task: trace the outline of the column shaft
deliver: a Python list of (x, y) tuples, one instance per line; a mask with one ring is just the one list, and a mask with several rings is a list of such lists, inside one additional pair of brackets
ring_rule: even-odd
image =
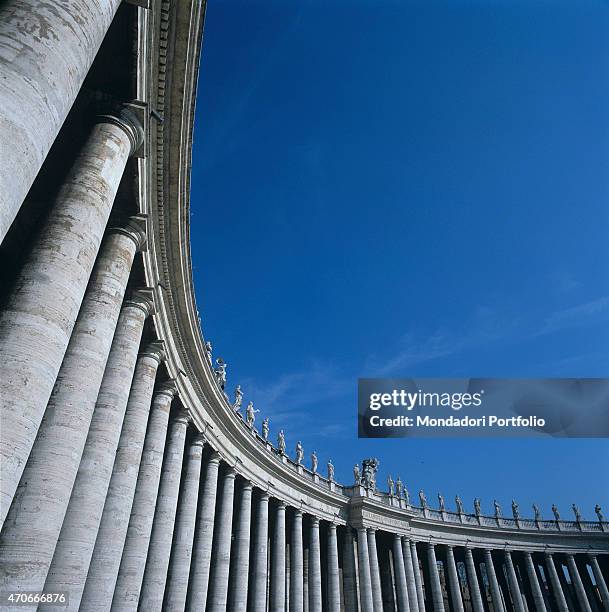
[[(136, 486), (157, 370), (163, 356), (160, 345), (155, 343), (140, 355), (137, 362), (107, 493), (81, 600), (81, 610), (105, 610), (109, 609), (113, 594), (130, 517)], [(166, 414), (174, 392), (173, 388), (163, 388), (155, 400), (155, 404), (167, 405)]]
[(505, 608), (500, 588), (495, 569), (491, 551), (485, 548), (484, 555), (486, 571), (490, 586), (493, 605), (495, 612), (505, 612)]
[(419, 608), (418, 598), (411, 550), (408, 538), (404, 537), (402, 540), (402, 549), (405, 569), (409, 601), (411, 612), (417, 612)]
[(167, 582), (164, 610), (168, 612), (184, 612), (186, 603), (196, 521), (196, 516), (203, 448), (205, 442), (202, 434), (196, 434), (192, 440), (189, 446), (183, 483), (178, 502), (178, 508)]
[(262, 493), (256, 509), (256, 531), (254, 547), (254, 565), (252, 575), (253, 580), (251, 601), (253, 610), (266, 610), (267, 592), (268, 540), (268, 507), (269, 497), (267, 493)]
[(546, 612), (546, 608), (543, 596), (534, 565), (531, 553), (527, 551), (528, 552), (524, 552), (525, 565), (532, 593), (534, 604), (537, 612)]
[(592, 555), (590, 557), (590, 562), (600, 594), (603, 606), (605, 612), (609, 612), (609, 590), (606, 583), (596, 556)]
[(570, 612), (563, 592), (562, 587), (554, 562), (553, 556), (547, 552), (545, 556), (546, 562), (546, 566), (550, 579), (552, 590), (557, 607), (558, 612)]
[(1, 587), (39, 592), (43, 589), (76, 478), (89, 427), (102, 381), (139, 237), (135, 233), (112, 232), (107, 238), (97, 261), (54, 388), (24, 471), (16, 496), (0, 538), (0, 563), (10, 574), (10, 585), (0, 578)]
[[(96, 125), (66, 179), (6, 301), (0, 317), (0, 423), (3, 434), (0, 440), (0, 529), (4, 521), (29, 456), (64, 357), (95, 261), (117, 189), (132, 147), (127, 126), (104, 122)], [(23, 120), (30, 121), (21, 106), (28, 99), (15, 99)], [(11, 130), (0, 130), (1, 138), (17, 138)], [(13, 158), (15, 148), (2, 146), (2, 158), (5, 150)], [(0, 9), (1, 16), (6, 7), (20, 2), (11, 0)], [(38, 2), (22, 0), (25, 5), (42, 5)], [(0, 44), (0, 75), (4, 65)], [(0, 77), (0, 94), (7, 82)], [(24, 581), (23, 589), (38, 590), (42, 588), (28, 587)], [(0, 16), (0, 33), (6, 24)], [(4, 166), (3, 177), (10, 175)], [(32, 585), (39, 580), (26, 581)], [(20, 575), (16, 567), (13, 575)]]
[(410, 612), (406, 574), (401, 542), (402, 542), (401, 538), (398, 534), (394, 534), (393, 541), (393, 554), (395, 577), (395, 585), (398, 607), (399, 612)]
[(508, 581), (513, 604), (515, 612), (525, 612), (521, 594), (520, 587), (510, 552), (506, 550), (505, 553), (505, 560), (508, 576)]
[(484, 608), (481, 593), (477, 576), (476, 568), (471, 549), (466, 547), (465, 552), (466, 568), (471, 599), (474, 612), (484, 612)]
[(271, 567), (271, 589), (270, 610), (273, 612), (283, 612), (285, 604), (286, 546), (285, 539), (285, 503), (280, 501), (277, 506), (275, 516), (275, 526), (271, 552), (272, 556)]
[(434, 612), (444, 612), (444, 604), (440, 581), (436, 558), (434, 545), (430, 542), (427, 545), (428, 561), (428, 565), (430, 577), (430, 583), (433, 605)]
[(309, 608), (311, 611), (316, 610), (321, 610), (322, 602), (321, 575), (321, 554), (320, 545), (319, 522), (318, 518), (312, 517), (311, 520), (309, 535), (309, 578), (308, 582), (309, 592)]
[(343, 542), (343, 582), (344, 602), (345, 610), (357, 612), (358, 610), (357, 584), (353, 534), (351, 527), (347, 524), (345, 531)]
[(340, 612), (340, 580), (337, 535), (337, 526), (333, 523), (328, 524), (327, 539), (327, 553), (328, 557), (327, 574), (327, 608), (329, 612)]
[(303, 574), (303, 543), (302, 520), (302, 512), (299, 510), (295, 510), (293, 518), (290, 546), (290, 587), (289, 606), (290, 612), (303, 612), (304, 606), (304, 596), (303, 591), (304, 587)]
[(359, 581), (360, 593), (360, 600), (362, 612), (374, 612), (374, 601), (372, 591), (372, 583), (370, 565), (370, 556), (368, 546), (368, 541), (367, 530), (359, 527), (357, 540), (358, 548)]
[(464, 609), (459, 580), (455, 561), (453, 547), (451, 546), (446, 546), (447, 571), (449, 584), (451, 605), (454, 612), (464, 612)]
[(382, 592), (378, 556), (376, 542), (376, 532), (372, 529), (368, 529), (367, 533), (368, 543), (368, 549), (370, 564), (371, 581), (374, 612), (382, 612), (383, 610)]
[(416, 590), (417, 590), (417, 598), (420, 612), (425, 612), (425, 601), (421, 574), (421, 570), (419, 562), (417, 549), (415, 540), (411, 540), (410, 543)]
[(4, 238), (56, 137), (79, 91), (121, 0), (70, 0), (60, 3), (47, 4), (36, 0), (7, 0), (0, 7), (0, 105), (3, 110), (0, 120), (0, 166), (3, 170), (0, 177), (0, 243)]
[(591, 612), (591, 608), (585, 590), (583, 583), (573, 556), (570, 553), (567, 557), (567, 563), (572, 582), (574, 586), (577, 599), (582, 612)]
[(233, 560), (230, 575), (230, 592), (229, 610), (244, 611), (247, 607), (247, 599), (249, 583), (248, 579), (249, 575), (250, 541), (252, 484), (246, 481), (242, 484), (239, 506), (238, 522), (235, 535)]

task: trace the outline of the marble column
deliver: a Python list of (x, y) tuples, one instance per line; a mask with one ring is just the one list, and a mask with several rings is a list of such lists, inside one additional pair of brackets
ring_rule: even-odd
[[(162, 343), (154, 342), (140, 353), (136, 366), (108, 489), (80, 605), (81, 610), (98, 611), (109, 610), (115, 586), (133, 503), (151, 405), (151, 401), (155, 407), (153, 413), (160, 408), (162, 415), (168, 415), (170, 403), (176, 391), (173, 381), (159, 385), (155, 399), (152, 398), (158, 366), (164, 358)], [(151, 416), (151, 425), (155, 422)]]
[(410, 612), (406, 574), (401, 542), (402, 542), (400, 534), (394, 534), (392, 547), (395, 576), (395, 587), (399, 612)]
[(553, 557), (551, 553), (545, 553), (546, 568), (549, 576), (553, 594), (557, 607), (558, 612), (570, 612), (563, 592), (562, 587), (556, 568)]
[[(50, 399), (16, 493), (16, 497), (7, 517), (0, 539), (0, 563), (10, 577), (10, 582), (0, 577), (1, 588), (39, 591), (43, 589), (77, 474), (89, 427), (107, 362), (135, 252), (143, 240), (142, 226), (131, 226), (113, 231), (107, 236), (96, 264)], [(44, 355), (44, 349), (36, 352)]]
[(573, 555), (569, 554), (567, 556), (567, 564), (572, 583), (574, 587), (577, 599), (581, 612), (591, 612), (591, 607), (587, 597), (583, 583), (576, 564)]
[(357, 612), (358, 610), (357, 583), (353, 533), (351, 527), (346, 525), (343, 541), (343, 582), (344, 602), (345, 610)]
[(410, 542), (408, 538), (404, 537), (402, 539), (402, 549), (405, 569), (409, 600), (409, 604), (411, 612), (416, 612), (420, 610), (419, 605), (416, 584)]
[(220, 456), (217, 452), (213, 452), (206, 462), (205, 475), (201, 489), (192, 561), (190, 575), (190, 584), (186, 609), (192, 611), (205, 610), (206, 606), (210, 572), (215, 518), (215, 513)]
[(454, 555), (453, 547), (447, 544), (446, 549), (446, 559), (447, 571), (450, 593), (450, 601), (453, 612), (464, 612), (464, 608), (456, 565)]
[(360, 601), (362, 612), (374, 612), (374, 601), (372, 591), (372, 583), (370, 567), (370, 558), (368, 546), (368, 538), (366, 528), (358, 528), (358, 535), (357, 539), (358, 553), (359, 579), (360, 597)]
[[(68, 609), (78, 609), (91, 559), (109, 485), (136, 364), (137, 356), (145, 320), (153, 309), (152, 290), (135, 291), (124, 303), (120, 314), (75, 482), (45, 585), (45, 592), (69, 591), (70, 595)], [(40, 604), (39, 611), (55, 608), (51, 605)]]
[(608, 588), (597, 559), (595, 555), (589, 555), (590, 562), (596, 582), (598, 587), (602, 602), (603, 608), (605, 612), (609, 612), (609, 590)]
[(509, 587), (513, 605), (515, 612), (526, 612), (523, 603), (518, 580), (515, 570), (510, 552), (506, 550), (505, 553), (505, 561), (507, 570)]
[[(163, 386), (155, 396), (153, 401), (138, 473), (137, 482), (121, 559), (115, 586), (111, 599), (113, 612), (137, 608), (148, 552), (158, 495), (172, 399), (175, 389), (173, 381), (167, 386)], [(85, 608), (91, 612), (106, 610), (108, 600), (104, 600), (98, 608)], [(88, 579), (85, 594), (89, 585)], [(91, 594), (92, 599), (96, 596)]]
[(184, 480), (179, 496), (178, 505), (165, 597), (164, 609), (168, 612), (184, 612), (186, 603), (189, 578), (193, 547), (203, 449), (206, 440), (201, 433), (194, 435), (189, 445), (186, 461)]
[[(0, 529), (4, 522), (33, 445), (66, 352), (94, 265), (116, 192), (128, 158), (142, 136), (141, 129), (133, 118), (125, 114), (120, 117), (105, 117), (95, 126), (68, 174), (4, 305), (0, 318), (0, 428), (3, 432), (0, 442)], [(38, 590), (34, 585), (40, 582), (40, 571), (34, 571), (38, 578), (24, 581), (21, 589)], [(30, 120), (23, 112), (24, 100), (15, 99), (24, 120)], [(5, 151), (16, 158), (12, 145)], [(0, 130), (12, 140), (16, 134)], [(16, 567), (10, 572), (17, 576), (21, 573)], [(0, 72), (2, 64), (2, 48), (0, 44)], [(15, 401), (19, 402), (19, 410), (15, 410)], [(0, 18), (0, 30), (5, 25)], [(15, 589), (20, 582), (12, 583)], [(9, 6), (18, 0), (10, 0)]]
[(485, 548), (484, 552), (484, 556), (486, 571), (490, 587), (493, 605), (495, 612), (504, 612), (505, 608), (499, 584), (496, 573), (491, 550)]
[(3, 170), (0, 176), (0, 243), (4, 238), (56, 137), (79, 91), (121, 0), (69, 0), (59, 3), (45, 3), (38, 0), (7, 0), (0, 5), (0, 105), (3, 109), (0, 119), (0, 166)]
[(267, 594), (267, 576), (268, 554), (268, 514), (269, 494), (265, 492), (261, 494), (256, 510), (256, 530), (253, 555), (252, 590), (251, 602), (253, 610), (258, 610), (262, 611), (266, 610)]
[(234, 493), (235, 472), (233, 468), (227, 466), (222, 478), (223, 483), (218, 511), (216, 530), (214, 542), (214, 553), (212, 557), (212, 568), (207, 608), (208, 612), (226, 612), (229, 578), (232, 528)]
[(414, 572), (415, 584), (417, 592), (417, 599), (420, 612), (425, 612), (425, 602), (421, 572), (416, 543), (414, 540), (410, 540), (410, 544), (412, 559), (412, 563)]
[(337, 535), (337, 526), (333, 523), (329, 523), (327, 533), (327, 553), (328, 557), (327, 570), (327, 606), (328, 612), (340, 612), (340, 580)]
[(172, 421), (168, 438), (162, 471), (147, 557), (139, 604), (141, 609), (151, 612), (160, 612), (162, 608), (168, 572), (180, 487), (187, 429), (190, 419), (188, 413), (180, 411)]
[(368, 543), (368, 549), (370, 564), (371, 581), (374, 612), (383, 612), (383, 607), (382, 594), (380, 573), (377, 549), (376, 544), (376, 530), (372, 529), (368, 529), (367, 533)]
[(308, 582), (309, 592), (309, 610), (321, 610), (322, 604), (321, 567), (321, 553), (320, 544), (319, 521), (316, 517), (311, 517), (309, 535), (309, 566), (308, 570), (309, 578)]
[(302, 511), (297, 509), (294, 512), (292, 526), (290, 546), (290, 585), (289, 608), (290, 612), (303, 612), (304, 606), (303, 556)]
[(442, 591), (440, 581), (435, 552), (434, 543), (428, 542), (427, 547), (428, 565), (430, 577), (430, 585), (434, 612), (444, 612), (444, 604)]
[(538, 612), (546, 612), (546, 608), (543, 596), (534, 565), (531, 553), (526, 551), (522, 554), (524, 555), (525, 565), (535, 607)]
[(285, 529), (285, 518), (286, 504), (282, 501), (278, 501), (275, 514), (275, 526), (272, 543), (271, 552), (272, 557), (271, 564), (271, 589), (270, 608), (271, 612), (283, 612), (285, 603), (286, 542)]
[(251, 511), (252, 489), (252, 484), (245, 480), (241, 487), (238, 518), (234, 540), (234, 551), (230, 575), (229, 610), (242, 611), (246, 610), (249, 583), (248, 579), (249, 573), (250, 547)]
[(472, 605), (474, 612), (484, 612), (484, 608), (476, 570), (476, 566), (474, 560), (472, 551), (469, 547), (465, 547), (465, 562), (468, 581), (468, 585), (472, 602)]

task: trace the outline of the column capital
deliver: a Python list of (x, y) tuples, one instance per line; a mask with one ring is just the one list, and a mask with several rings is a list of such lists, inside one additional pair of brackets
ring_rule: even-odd
[(236, 475), (236, 472), (233, 466), (227, 465), (224, 475), (224, 479), (235, 479)]
[(266, 491), (261, 491), (260, 497), (260, 501), (265, 503), (269, 503), (268, 502), (270, 498), (270, 494)]
[(287, 505), (286, 502), (280, 499), (277, 499), (277, 505), (278, 509), (285, 509)]
[(137, 251), (145, 250), (147, 238), (147, 215), (139, 214), (131, 216), (121, 223), (117, 225), (114, 225), (109, 228), (109, 233), (119, 233), (128, 237), (134, 241)]
[(328, 525), (328, 529), (331, 531), (336, 531), (337, 527), (336, 523), (332, 522), (329, 522)]
[(242, 490), (250, 490), (250, 492), (253, 488), (253, 484), (248, 480), (244, 480), (242, 484)]
[(193, 436), (190, 446), (199, 446), (204, 447), (206, 440), (205, 436), (200, 431)]
[(180, 409), (173, 418), (172, 422), (187, 425), (192, 421), (191, 415), (188, 411), (184, 409)]
[[(147, 345), (138, 355), (148, 357), (155, 359), (160, 365), (165, 359), (164, 341), (156, 340)], [(160, 384), (156, 392), (161, 392), (164, 383)], [(172, 381), (167, 381), (168, 384)]]
[(176, 382), (176, 380), (172, 378), (160, 383), (157, 387), (156, 392), (157, 395), (161, 394), (166, 395), (172, 398), (178, 393)]
[(212, 463), (217, 465), (220, 463), (221, 457), (220, 453), (219, 453), (215, 450), (213, 450), (207, 462), (208, 463)]
[(125, 305), (136, 307), (141, 309), (144, 313), (146, 317), (155, 313), (154, 289), (146, 287), (132, 291), (125, 301)]
[(319, 527), (319, 518), (318, 518), (315, 516), (311, 515), (310, 519), (311, 521), (311, 526), (314, 527)]
[(98, 123), (108, 123), (120, 127), (127, 135), (131, 144), (130, 155), (135, 155), (143, 148), (144, 142), (145, 105), (132, 103), (124, 103), (115, 108), (109, 113), (98, 115), (97, 119)]
[(297, 516), (302, 517), (303, 513), (301, 509), (299, 508), (294, 508), (294, 515)]

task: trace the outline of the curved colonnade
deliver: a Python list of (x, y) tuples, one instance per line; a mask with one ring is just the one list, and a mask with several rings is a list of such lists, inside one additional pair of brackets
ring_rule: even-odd
[[(189, 246), (189, 181), (194, 104), (205, 4), (188, 0), (67, 0), (54, 6), (32, 0), (7, 0), (0, 10), (0, 100), (4, 108), (0, 136), (3, 167), (0, 221), (3, 261), (15, 262), (4, 273), (0, 331), (2, 438), (0, 592), (67, 592), (67, 610), (128, 610), (383, 611), (609, 611), (609, 525), (601, 516), (593, 522), (492, 517), (414, 506), (402, 497), (358, 484), (348, 488), (291, 460), (236, 414), (219, 385), (203, 340), (193, 292)], [(37, 602), (30, 609), (55, 609), (48, 602)]]

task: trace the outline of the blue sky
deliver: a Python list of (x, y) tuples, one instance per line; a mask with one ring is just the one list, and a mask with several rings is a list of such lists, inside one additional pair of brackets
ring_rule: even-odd
[(547, 516), (554, 501), (568, 517), (571, 503), (578, 502), (585, 517), (594, 518), (593, 503), (600, 502), (609, 514), (609, 440), (358, 440), (356, 436), (356, 392), (358, 376), (471, 377), (605, 376), (609, 374), (609, 5), (599, 0), (556, 1), (511, 1), (209, 0), (197, 105), (191, 206), (194, 277), (205, 335), (229, 365), (229, 391), (237, 383), (271, 421), (272, 438), (283, 426), (290, 450), (301, 439), (307, 456), (316, 448), (322, 466), (331, 456), (339, 480), (351, 482), (353, 464), (368, 456), (380, 457), (380, 480), (399, 473), (413, 493), (423, 488), (431, 501), (439, 491), (451, 502), (458, 492), (469, 508), (475, 495), (489, 512), (496, 497), (506, 509), (515, 496), (524, 515), (535, 501)]

